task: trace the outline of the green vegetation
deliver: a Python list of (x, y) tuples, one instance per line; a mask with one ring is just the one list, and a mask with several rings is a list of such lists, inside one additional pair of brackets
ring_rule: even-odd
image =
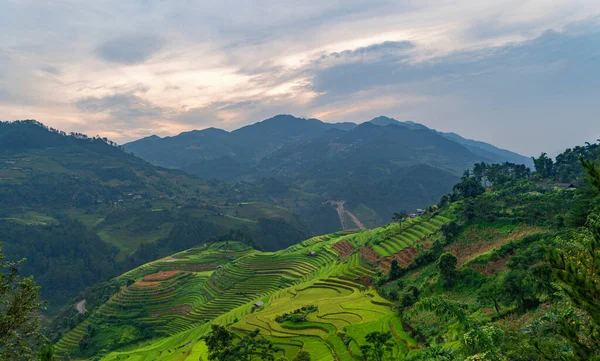
[[(195, 247), (138, 267), (109, 282), (102, 302), (96, 302), (78, 324), (64, 326), (56, 346), (59, 357), (88, 358), (93, 356), (103, 360), (184, 360), (241, 358), (250, 359), (305, 359), (307, 351), (311, 360), (538, 360), (593, 360), (600, 350), (597, 258), (600, 236), (597, 208), (587, 207), (590, 193), (595, 206), (599, 203), (597, 190), (577, 181), (574, 189), (564, 185), (545, 186), (557, 181), (511, 164), (496, 165), (478, 164), (473, 171), (466, 172), (453, 192), (415, 218), (397, 217), (399, 222), (370, 230), (338, 232), (308, 239), (278, 252), (260, 252), (242, 243), (223, 238), (204, 247)], [(597, 184), (598, 173), (593, 163), (585, 163), (592, 185)], [(212, 336), (217, 332), (227, 335), (216, 353)], [(245, 352), (254, 348), (262, 350), (254, 354)]]
[(297, 309), (290, 313), (285, 313), (281, 316), (277, 316), (275, 320), (279, 323), (284, 323), (288, 321), (291, 322), (306, 322), (307, 316), (312, 313), (318, 311), (318, 307), (313, 305), (307, 305), (309, 306), (304, 306), (298, 309)]
[(43, 338), (40, 332), (39, 317), (37, 313), (43, 304), (39, 300), (39, 287), (34, 284), (33, 280), (19, 275), (19, 267), (25, 262), (6, 262), (0, 248), (0, 360), (31, 360), (37, 353), (37, 345), (44, 345), (39, 355), (40, 360), (50, 360), (53, 353), (53, 346), (43, 342)]
[(48, 300), (48, 315), (55, 314), (66, 304), (70, 310), (73, 306), (73, 298), (88, 287), (152, 260), (227, 236), (266, 250), (282, 249), (311, 236), (301, 218), (284, 208), (259, 201), (272, 200), (254, 185), (242, 182), (229, 183), (205, 180), (177, 171), (155, 167), (126, 152), (120, 147), (106, 139), (88, 137), (82, 134), (67, 134), (33, 121), (15, 122), (0, 122), (0, 236), (7, 259), (11, 261), (28, 258), (21, 272), (34, 276), (41, 288), (42, 298)]
[[(27, 342), (38, 333), (33, 311), (40, 306), (32, 280), (17, 276), (14, 264), (2, 262), (10, 271), (0, 273), (4, 282), (0, 326), (30, 328), (13, 333), (6, 343), (23, 352), (63, 360), (145, 361), (236, 360), (314, 360), (325, 361), (378, 360), (600, 360), (600, 258), (600, 172), (596, 166), (598, 146), (592, 144), (566, 151), (553, 161), (543, 155), (533, 160), (538, 168), (534, 173), (521, 165), (476, 163), (440, 201), (415, 215), (397, 212), (394, 223), (368, 230), (345, 230), (314, 237), (302, 232), (301, 223), (289, 210), (264, 203), (239, 201), (212, 204), (186, 182), (204, 181), (179, 179), (180, 192), (167, 198), (150, 196), (157, 183), (145, 183), (148, 205), (100, 205), (43, 207), (51, 196), (33, 193), (24, 207), (15, 207), (14, 198), (2, 211), (1, 236), (12, 256), (26, 253), (34, 263), (21, 266), (57, 295), (71, 298), (75, 289), (94, 283), (77, 296), (78, 310), (70, 305), (51, 320), (46, 334), (55, 347)], [(119, 178), (133, 182), (139, 170), (137, 161), (106, 141), (69, 136), (70, 146), (79, 147), (81, 142), (93, 145), (92, 149), (110, 149), (133, 163), (119, 171), (95, 167), (84, 172), (73, 163), (44, 160), (30, 173), (53, 181), (76, 168), (79, 179), (89, 172), (84, 191), (104, 189), (120, 193), (124, 188), (112, 181)], [(34, 189), (20, 186), (33, 180), (24, 173), (1, 185), (5, 194)], [(283, 244), (278, 238), (285, 237), (290, 246), (277, 251), (261, 250), (253, 232), (264, 232), (263, 242)], [(267, 181), (279, 195), (287, 192), (286, 187), (271, 179)], [(3, 316), (19, 309), (20, 319)], [(116, 270), (121, 275), (97, 283)], [(46, 157), (54, 151), (46, 149), (37, 155)], [(16, 305), (17, 296), (22, 290), (26, 296)], [(164, 177), (169, 171), (150, 168)], [(68, 184), (76, 191), (78, 182)]]
[(313, 234), (331, 233), (341, 227), (331, 208), (322, 207), (322, 203), (332, 200), (345, 200), (347, 208), (367, 227), (376, 227), (385, 224), (399, 207), (412, 211), (434, 203), (456, 183), (463, 171), (477, 162), (499, 163), (507, 161), (531, 165), (531, 160), (517, 154), (499, 149), (488, 144), (465, 139), (455, 134), (445, 134), (415, 123), (397, 121), (391, 118), (379, 117), (359, 125), (350, 123), (332, 124), (313, 119), (302, 119), (287, 115), (278, 115), (272, 118), (229, 132), (213, 128), (183, 133), (177, 136), (161, 138), (153, 136), (125, 144), (127, 150), (154, 164), (179, 169), (208, 178), (227, 180), (248, 180), (282, 205), (301, 215)]

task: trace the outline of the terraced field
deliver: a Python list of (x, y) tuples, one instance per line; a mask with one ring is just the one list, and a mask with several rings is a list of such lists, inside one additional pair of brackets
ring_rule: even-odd
[[(368, 331), (379, 331), (390, 330), (392, 320), (397, 318), (387, 302), (371, 290), (365, 290), (364, 286), (339, 278), (331, 277), (326, 279), (290, 288), (273, 295), (263, 309), (252, 313), (232, 325), (232, 329), (239, 332), (246, 332), (258, 328), (264, 336), (277, 346), (283, 349), (282, 354), (290, 359), (302, 348), (310, 350), (312, 359), (321, 361), (350, 360), (355, 356), (360, 355), (359, 345), (366, 343), (364, 337)], [(318, 311), (309, 315), (306, 322), (298, 323), (287, 321), (281, 324), (276, 321), (276, 317), (290, 311), (309, 305), (318, 306)], [(394, 355), (405, 355), (408, 351), (408, 345), (414, 343), (405, 333), (396, 333)]]
[[(258, 328), (263, 335), (282, 348), (281, 354), (291, 359), (300, 348), (310, 350), (313, 360), (352, 360), (360, 356), (359, 345), (364, 344), (365, 333), (376, 330), (393, 330), (395, 356), (405, 355), (413, 342), (404, 332), (393, 308), (370, 287), (380, 268), (394, 257), (406, 256), (404, 262), (411, 262), (410, 251), (419, 242), (426, 242), (437, 234), (440, 226), (450, 220), (437, 216), (430, 219), (416, 219), (402, 226), (394, 225), (366, 231), (346, 231), (312, 238), (280, 252), (259, 252), (237, 242), (221, 243), (197, 247), (139, 267), (119, 277), (120, 290), (79, 325), (65, 335), (56, 345), (59, 356), (69, 355), (74, 359), (85, 359), (89, 354), (79, 348), (79, 343), (91, 326), (95, 331), (90, 343), (104, 345), (103, 360), (193, 360), (206, 359), (206, 348), (201, 339), (213, 323), (227, 325), (238, 334)], [(316, 305), (319, 311), (309, 315), (307, 322), (278, 324), (275, 317), (307, 305)], [(265, 302), (263, 307), (255, 309), (254, 304), (259, 301)], [(372, 257), (363, 257), (369, 248)]]
[(431, 218), (420, 217), (407, 220), (399, 224), (392, 224), (387, 226), (385, 232), (385, 236), (382, 242), (374, 245), (373, 248), (381, 257), (390, 257), (403, 250), (413, 246), (418, 242), (425, 242), (429, 238), (433, 236), (439, 231), (440, 227), (451, 221), (447, 218), (439, 215)]

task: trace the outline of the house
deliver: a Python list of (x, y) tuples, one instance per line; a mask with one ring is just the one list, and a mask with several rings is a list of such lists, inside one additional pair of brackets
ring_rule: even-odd
[(313, 257), (317, 255), (317, 253), (313, 251), (310, 251), (305, 254), (308, 256)]
[(567, 189), (573, 189), (577, 188), (574, 184), (570, 183), (549, 183), (547, 184), (537, 184), (537, 187), (543, 189), (552, 189), (556, 188)]
[(215, 268), (217, 269), (221, 269), (222, 267), (222, 265), (219, 265)]
[(254, 307), (256, 308), (260, 308), (264, 306), (264, 302), (263, 301), (259, 301), (255, 303), (254, 302)]
[(140, 195), (136, 195), (132, 198), (135, 200), (141, 199), (144, 198)]
[(421, 215), (425, 213), (425, 210), (419, 208), (419, 209), (416, 210), (417, 214), (420, 214)]
[(412, 218), (416, 218), (418, 215), (415, 213), (412, 213), (408, 214), (407, 218), (412, 219)]

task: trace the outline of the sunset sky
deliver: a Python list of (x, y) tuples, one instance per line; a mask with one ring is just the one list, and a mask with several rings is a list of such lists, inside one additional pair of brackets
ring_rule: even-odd
[(543, 150), (552, 153), (600, 137), (600, 0), (443, 1), (439, 0), (400, 1), (356, 0), (326, 1), (155, 1), (151, 0), (123, 1), (35, 1), (7, 0), (0, 2), (0, 120), (33, 119), (64, 130), (106, 136), (120, 143), (150, 135), (173, 135), (186, 130), (216, 127), (230, 130), (282, 113), (334, 122), (344, 121), (363, 122), (380, 115), (418, 122), (443, 131), (451, 131), (529, 155), (537, 155)]

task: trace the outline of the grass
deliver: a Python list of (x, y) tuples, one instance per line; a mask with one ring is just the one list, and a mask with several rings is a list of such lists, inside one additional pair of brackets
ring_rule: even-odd
[[(281, 347), (281, 354), (291, 359), (302, 348), (310, 351), (312, 360), (354, 360), (353, 355), (360, 355), (358, 348), (364, 341), (365, 330), (395, 330), (394, 355), (406, 354), (408, 345), (415, 342), (403, 332), (394, 309), (369, 286), (359, 282), (376, 276), (377, 270), (361, 258), (358, 252), (351, 251), (343, 260), (332, 246), (341, 241), (351, 250), (374, 242), (386, 230), (381, 228), (369, 231), (339, 232), (313, 238), (278, 252), (259, 252), (237, 242), (219, 243), (206, 247), (200, 246), (144, 265), (126, 273), (119, 277), (120, 290), (96, 310), (82, 323), (66, 334), (56, 346), (60, 355), (69, 354), (75, 359), (85, 356), (77, 349), (88, 323), (94, 325), (97, 333), (93, 338), (98, 346), (97, 353), (104, 347), (103, 360), (190, 360), (207, 359), (206, 348), (201, 338), (213, 323), (227, 325), (239, 335), (259, 327), (262, 335)], [(276, 323), (275, 317), (310, 304), (318, 306), (318, 311), (310, 314), (304, 323)], [(399, 241), (381, 246), (390, 252), (401, 247)], [(260, 300), (266, 305), (259, 310), (255, 310), (253, 304)], [(144, 334), (144, 330), (154, 330), (148, 339)], [(114, 332), (121, 333), (123, 337), (117, 337)], [(307, 255), (310, 251), (315, 252), (314, 256)]]

